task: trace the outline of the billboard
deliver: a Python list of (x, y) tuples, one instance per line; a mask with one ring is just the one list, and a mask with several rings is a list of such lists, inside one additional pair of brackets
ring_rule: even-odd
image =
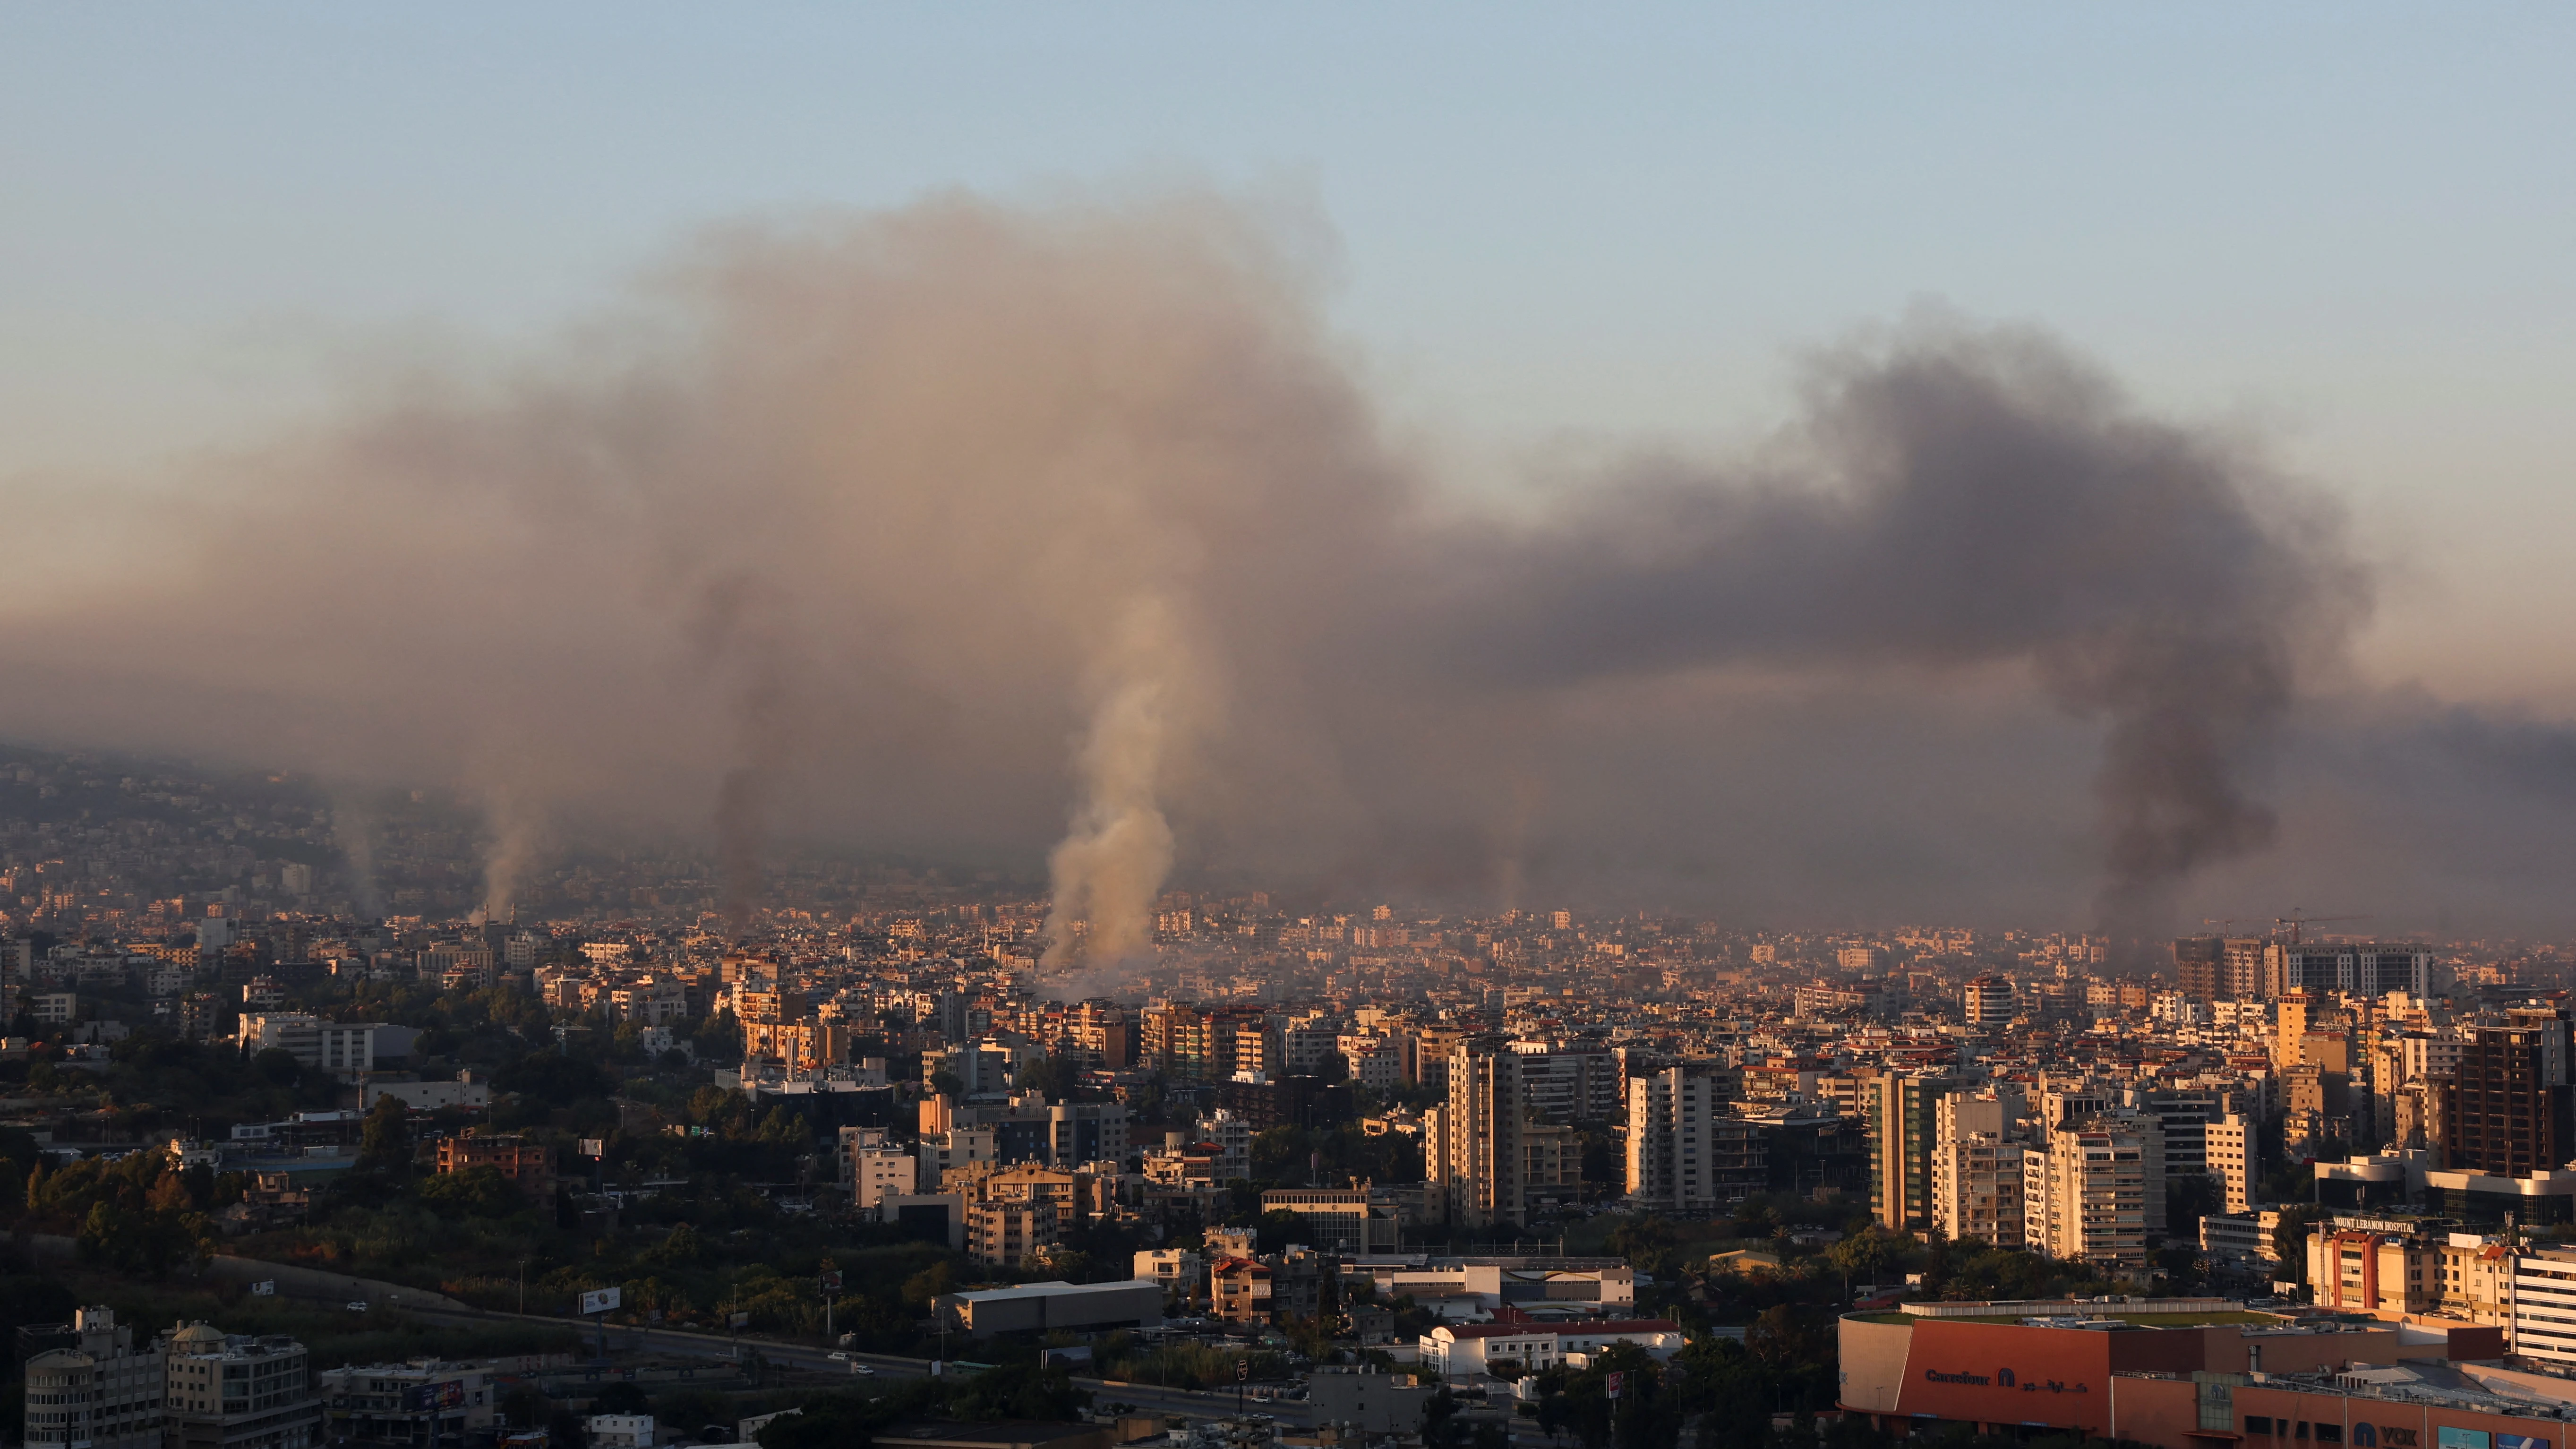
[(2488, 1432), (2444, 1426), (2438, 1430), (2438, 1449), (2490, 1449), (2490, 1436)]
[(623, 1289), (616, 1287), (583, 1292), (580, 1296), (579, 1314), (586, 1315), (614, 1310), (621, 1305)]
[(465, 1404), (465, 1386), (462, 1380), (451, 1380), (439, 1383), (414, 1386), (406, 1389), (403, 1395), (403, 1406), (406, 1411), (427, 1411), (460, 1408)]

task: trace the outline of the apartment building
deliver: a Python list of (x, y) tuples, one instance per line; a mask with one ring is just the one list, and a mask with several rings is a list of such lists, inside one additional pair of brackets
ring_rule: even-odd
[(24, 1364), (23, 1442), (31, 1449), (160, 1449), (164, 1432), (166, 1382), (163, 1351), (158, 1342), (136, 1347), (131, 1326), (117, 1324), (112, 1310), (102, 1306), (77, 1309), (73, 1325), (75, 1345), (30, 1356)]
[(1030, 1266), (1036, 1256), (1059, 1241), (1059, 1221), (1055, 1204), (1042, 1196), (1021, 1200), (989, 1200), (967, 1203), (965, 1210), (966, 1251), (987, 1266), (1015, 1269)]
[(240, 1019), (239, 1038), (245, 1050), (253, 1054), (270, 1049), (285, 1050), (303, 1065), (353, 1078), (375, 1070), (375, 1036), (385, 1023), (338, 1023), (300, 1012), (245, 1013)]
[(1768, 1184), (1767, 1157), (1755, 1124), (1732, 1116), (1728, 1107), (1737, 1079), (1733, 1072), (1686, 1064), (1631, 1078), (1627, 1085), (1626, 1190), (1631, 1201), (1677, 1212), (1718, 1207), (1764, 1190)]
[(2025, 1182), (2022, 1144), (1993, 1131), (1972, 1130), (1963, 1136), (1946, 1136), (1934, 1154), (1932, 1202), (1933, 1226), (1951, 1240), (1974, 1238), (1998, 1245), (2018, 1245), (2024, 1241), (2025, 1228), (2022, 1198)]
[(1466, 1227), (1525, 1222), (1542, 1200), (1570, 1198), (1580, 1191), (1580, 1146), (1574, 1128), (1540, 1122), (1526, 1103), (1522, 1079), (1523, 1057), (1496, 1038), (1478, 1038), (1463, 1043), (1449, 1056), (1447, 1103), (1424, 1113), (1426, 1178), (1438, 1187), (1451, 1221)]
[(465, 1133), (439, 1139), (436, 1170), (443, 1175), (490, 1167), (513, 1181), (531, 1198), (551, 1195), (556, 1182), (549, 1148), (526, 1142), (520, 1135), (470, 1129)]
[(2165, 1182), (2161, 1149), (2161, 1124), (2151, 1116), (2105, 1113), (2046, 1134), (2044, 1142), (2023, 1152), (2025, 1243), (2036, 1252), (2111, 1268), (2145, 1272), (2149, 1237), (2163, 1230)]
[(2233, 1215), (2251, 1211), (2253, 1187), (2260, 1179), (2259, 1143), (2256, 1124), (2240, 1113), (2227, 1113), (2207, 1123), (2202, 1134), (2206, 1171), (2220, 1182), (2224, 1211)]
[(170, 1335), (167, 1341), (164, 1449), (310, 1449), (321, 1440), (322, 1415), (304, 1345), (289, 1337), (228, 1335), (199, 1322)]
[(1930, 1072), (1886, 1072), (1862, 1082), (1861, 1106), (1870, 1146), (1871, 1208), (1880, 1225), (1902, 1232), (1932, 1226), (1932, 1161), (1939, 1134), (1938, 1104), (1962, 1087), (1956, 1077)]
[(374, 1445), (387, 1449), (445, 1449), (489, 1434), (495, 1424), (497, 1395), (486, 1369), (476, 1364), (416, 1358), (407, 1362), (352, 1365), (322, 1371), (316, 1376), (332, 1444)]

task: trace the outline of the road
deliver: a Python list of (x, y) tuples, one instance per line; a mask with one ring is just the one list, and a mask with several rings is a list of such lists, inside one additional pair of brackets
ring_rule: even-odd
[[(927, 1376), (932, 1360), (871, 1353), (850, 1353), (846, 1359), (832, 1359), (829, 1349), (760, 1337), (733, 1338), (684, 1330), (611, 1327), (612, 1345), (693, 1357), (728, 1358), (739, 1348), (758, 1352), (770, 1363), (823, 1373), (849, 1373), (852, 1363), (872, 1368), (879, 1380)], [(1206, 1419), (1232, 1416), (1238, 1400), (1232, 1391), (1199, 1392), (1131, 1382), (1075, 1377), (1075, 1384), (1093, 1392), (1095, 1408), (1115, 1403), (1133, 1405), (1146, 1412)], [(595, 1329), (595, 1325), (576, 1319), (495, 1311), (442, 1309), (425, 1307), (408, 1308), (416, 1316), (457, 1319), (516, 1320)], [(1245, 1408), (1270, 1415), (1287, 1427), (1304, 1428), (1310, 1423), (1308, 1405), (1301, 1401), (1247, 1401)], [(872, 1381), (870, 1376), (851, 1375), (858, 1385)]]

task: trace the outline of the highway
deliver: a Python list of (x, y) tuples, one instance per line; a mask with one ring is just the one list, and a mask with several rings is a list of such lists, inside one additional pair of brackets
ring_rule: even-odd
[[(769, 1363), (827, 1374), (849, 1374), (855, 1387), (879, 1380), (927, 1376), (932, 1360), (854, 1351), (841, 1360), (822, 1347), (750, 1336), (737, 1339), (685, 1330), (612, 1326), (608, 1332), (612, 1348), (708, 1358), (730, 1358), (737, 1348), (759, 1352)], [(1093, 1391), (1095, 1410), (1114, 1403), (1132, 1405), (1145, 1412), (1208, 1419), (1234, 1415), (1237, 1401), (1233, 1391), (1198, 1392), (1132, 1382), (1075, 1377), (1075, 1385)], [(593, 1334), (597, 1325), (578, 1319), (497, 1311), (457, 1310), (419, 1306), (404, 1309), (416, 1316), (462, 1320), (501, 1319), (573, 1326)], [(1268, 1414), (1287, 1427), (1308, 1427), (1308, 1405), (1302, 1401), (1254, 1401), (1245, 1402), (1246, 1411)], [(854, 1363), (876, 1370), (874, 1377), (850, 1372)]]

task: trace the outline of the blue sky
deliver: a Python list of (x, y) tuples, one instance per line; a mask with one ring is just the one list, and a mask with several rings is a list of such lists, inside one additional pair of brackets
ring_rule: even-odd
[(1972, 316), (2041, 322), (2105, 361), (2153, 405), (2262, 428), (2290, 463), (2353, 498), (2364, 542), (2392, 565), (2371, 666), (2468, 694), (2576, 698), (2558, 624), (2575, 608), (2576, 354), (2576, 11), (2547, 6), (1254, 6), (17, 5), (0, 8), (0, 488), (100, 486), (202, 445), (258, 436), (389, 351), (508, 349), (603, 304), (694, 226), (746, 214), (891, 204), (949, 185), (1031, 197), (1059, 188), (1197, 180), (1313, 207), (1339, 238), (1334, 309), (1399, 418), (1441, 438), (1470, 472), (1641, 435), (1723, 440), (1781, 416), (1796, 353), (1934, 298)]

